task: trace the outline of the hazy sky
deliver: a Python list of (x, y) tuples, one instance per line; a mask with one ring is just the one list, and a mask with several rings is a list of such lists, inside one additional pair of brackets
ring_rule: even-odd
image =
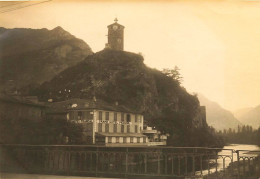
[(119, 23), (125, 26), (125, 51), (140, 52), (145, 56), (145, 64), (151, 67), (159, 69), (166, 68), (172, 68), (176, 65), (181, 69), (181, 73), (184, 78), (183, 85), (189, 92), (196, 92), (201, 93), (210, 99), (217, 102), (227, 109), (233, 110), (239, 108), (255, 106), (260, 104), (260, 2), (254, 1), (144, 1), (126, 1), (122, 2), (118, 1), (102, 1), (98, 2), (92, 1), (62, 1), (54, 0), (49, 2), (1, 14), (0, 19), (1, 26), (8, 28), (22, 27), (25, 28), (46, 28), (50, 29), (60, 26), (72, 34), (88, 43), (94, 52), (102, 50), (107, 42), (107, 25), (112, 24), (115, 17), (119, 19)]

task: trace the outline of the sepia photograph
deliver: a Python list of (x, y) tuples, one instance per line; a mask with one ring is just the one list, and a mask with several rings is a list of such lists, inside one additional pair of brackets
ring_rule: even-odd
[(172, 178), (193, 179), (260, 179), (260, 1), (256, 0), (33, 0), (0, 0), (0, 179), (126, 179), (168, 179)]

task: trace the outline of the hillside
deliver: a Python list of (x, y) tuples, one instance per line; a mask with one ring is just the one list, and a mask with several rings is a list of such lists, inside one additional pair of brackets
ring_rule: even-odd
[(51, 79), (60, 72), (67, 68), (72, 66), (83, 60), (88, 55), (92, 54), (90, 47), (83, 41), (75, 37), (60, 27), (57, 27), (51, 30), (43, 29), (27, 29), (23, 28), (7, 29), (0, 26), (0, 75), (1, 89), (7, 90), (9, 88), (20, 88), (29, 85), (34, 85), (40, 84)]
[(171, 103), (174, 108), (179, 108), (180, 103), (178, 103), (181, 94), (186, 95), (192, 99), (196, 100), (196, 98), (188, 94), (184, 89), (180, 87), (178, 82), (173, 80), (157, 70), (151, 69), (144, 65), (142, 56), (128, 52), (108, 50), (104, 50), (88, 57), (83, 61), (78, 64), (63, 71), (49, 82), (44, 83), (39, 89), (38, 94), (44, 101), (52, 97), (56, 101), (62, 100), (68, 97), (91, 98), (95, 95), (96, 97), (109, 102), (113, 102), (117, 101), (139, 112), (153, 113), (155, 111), (161, 110), (162, 106), (166, 106)]
[[(234, 114), (238, 116), (238, 118), (243, 124), (252, 126), (253, 128), (258, 129), (260, 126), (260, 105), (254, 108), (250, 108), (242, 113), (242, 114), (237, 112)], [(240, 109), (239, 111), (241, 111)]]
[(237, 128), (238, 125), (242, 125), (241, 124), (234, 116), (231, 112), (223, 108), (218, 104), (215, 102), (211, 101), (202, 95), (200, 93), (198, 96), (199, 102), (200, 100), (201, 105), (206, 106), (206, 116), (208, 125), (213, 126), (215, 129), (220, 130), (232, 128)]

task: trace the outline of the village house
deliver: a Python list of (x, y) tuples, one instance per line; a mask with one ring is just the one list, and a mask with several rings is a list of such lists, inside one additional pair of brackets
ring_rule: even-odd
[(147, 136), (142, 133), (143, 129), (143, 115), (129, 109), (117, 103), (113, 104), (109, 104), (101, 100), (90, 100), (75, 98), (64, 101), (49, 103), (49, 109), (47, 112), (47, 117), (51, 119), (62, 119), (67, 120), (71, 122), (77, 123), (82, 125), (84, 130), (84, 141), (88, 144), (92, 144), (110, 146), (146, 146), (148, 141)]
[(38, 98), (34, 96), (28, 96), (10, 95), (2, 93), (0, 93), (0, 117), (12, 120), (21, 119), (21, 118), (31, 120), (39, 121), (45, 118), (45, 112), (46, 106), (38, 101)]

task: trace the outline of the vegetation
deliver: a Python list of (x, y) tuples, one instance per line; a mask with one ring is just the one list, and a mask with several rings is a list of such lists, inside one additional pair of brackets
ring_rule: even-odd
[(244, 126), (238, 126), (237, 130), (229, 128), (229, 130), (227, 130), (219, 131), (219, 133), (224, 139), (227, 143), (231, 143), (248, 144), (252, 144), (259, 145), (260, 147), (260, 128), (259, 128), (256, 130), (253, 129), (252, 126), (246, 125), (242, 125)]

